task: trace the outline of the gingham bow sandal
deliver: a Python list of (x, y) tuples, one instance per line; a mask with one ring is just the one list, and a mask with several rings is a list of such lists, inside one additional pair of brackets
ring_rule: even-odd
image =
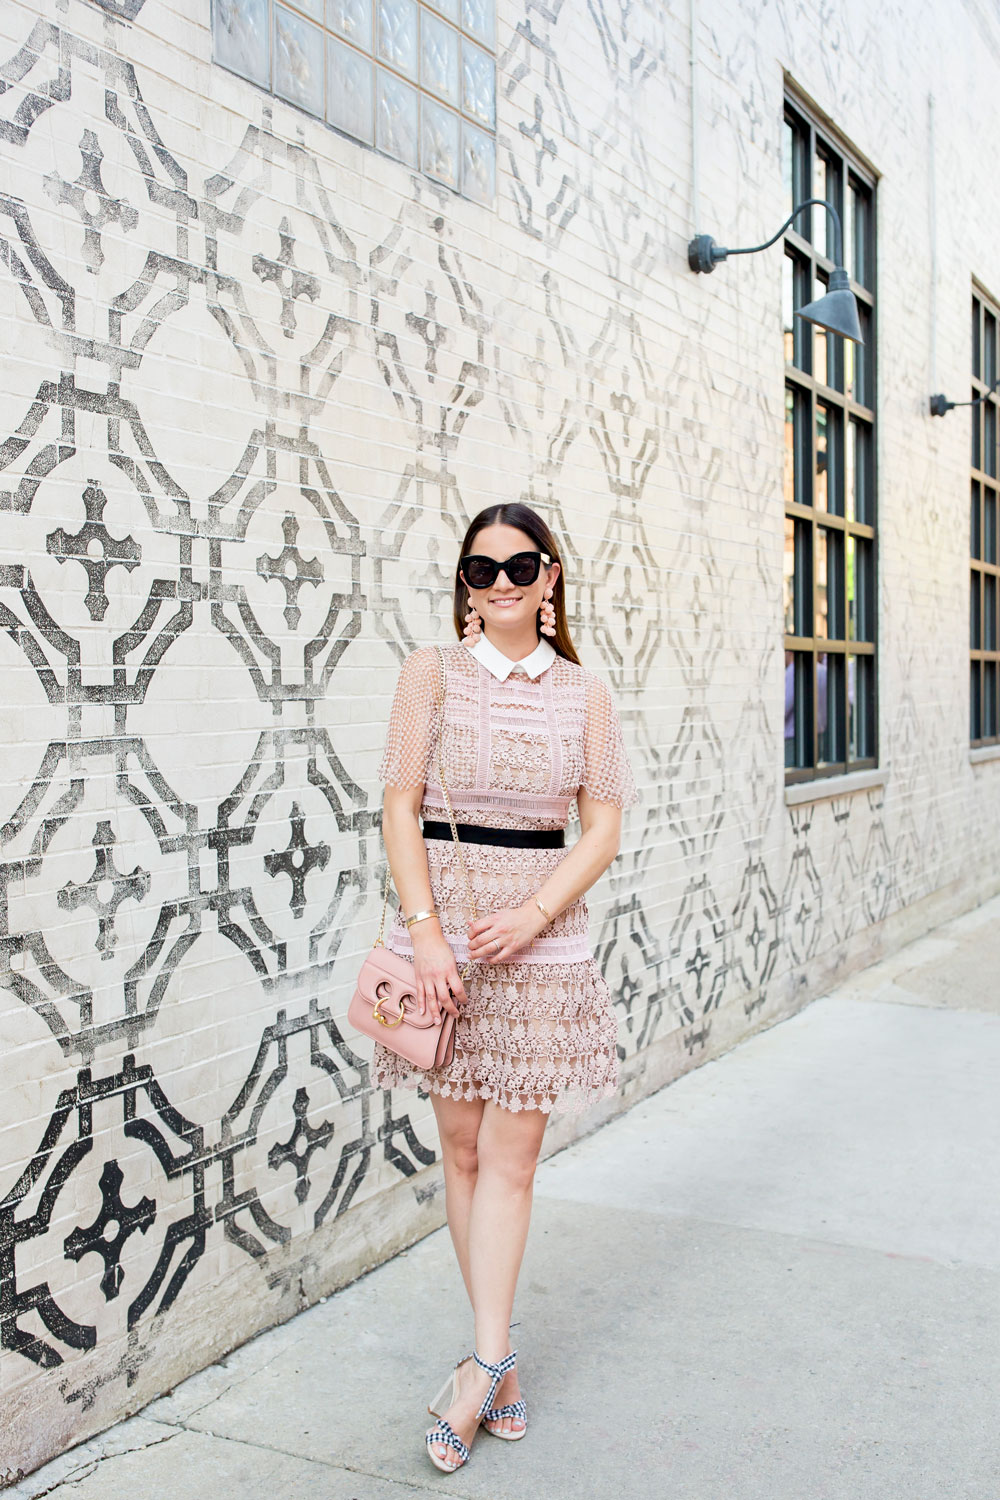
[[(470, 1449), (440, 1413), (455, 1404), (458, 1398), (458, 1369), (467, 1361), (467, 1355), (455, 1368), (428, 1410), (431, 1415), (438, 1417), (438, 1424), (426, 1433), (425, 1440), (430, 1460), (439, 1471), (447, 1473), (454, 1472), (469, 1460)], [(494, 1364), (486, 1362), (474, 1350), (472, 1357), (476, 1364), (490, 1376), (490, 1387), (477, 1413), (477, 1422), (498, 1414), (491, 1406), (497, 1390), (504, 1377), (516, 1365), (516, 1350)], [(451, 1450), (457, 1457), (457, 1461), (452, 1462), (449, 1455), (442, 1456), (435, 1452), (435, 1445)], [(504, 1415), (512, 1414), (513, 1409), (499, 1408)]]
[[(498, 1408), (492, 1408), (484, 1414), (482, 1420), (485, 1430), (494, 1436), (506, 1441), (515, 1441), (524, 1437), (527, 1423), (526, 1404), (522, 1398), (515, 1402), (506, 1404)], [(506, 1418), (519, 1421), (523, 1424), (519, 1430), (504, 1430), (500, 1424)]]

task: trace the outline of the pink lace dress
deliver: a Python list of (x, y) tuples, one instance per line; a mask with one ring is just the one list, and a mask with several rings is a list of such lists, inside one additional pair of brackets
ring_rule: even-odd
[[(581, 667), (558, 656), (535, 681), (517, 670), (501, 683), (459, 643), (444, 647), (447, 691), (441, 712), (439, 658), (433, 647), (416, 650), (404, 662), (397, 685), (380, 777), (400, 789), (423, 784), (421, 816), (439, 821), (448, 817), (436, 767), (439, 736), (446, 780), (457, 822), (512, 829), (565, 829), (574, 797), (581, 787), (598, 800), (626, 808), (636, 796), (618, 717), (605, 683)], [(448, 1097), (492, 1100), (506, 1108), (575, 1111), (614, 1092), (617, 1082), (617, 1023), (608, 987), (590, 951), (586, 902), (579, 898), (506, 964), (475, 963), (464, 981), (469, 1001), (460, 1009), (453, 1062), (445, 1068), (423, 1072), (377, 1044), (373, 1074), (380, 1087), (418, 1086)], [(462, 848), (479, 916), (530, 900), (567, 851), (559, 848), (514, 848), (464, 842)], [(460, 970), (468, 958), (469, 907), (457, 851), (451, 840), (425, 840), (433, 900)], [(412, 958), (413, 948), (399, 913), (386, 940), (391, 950)]]

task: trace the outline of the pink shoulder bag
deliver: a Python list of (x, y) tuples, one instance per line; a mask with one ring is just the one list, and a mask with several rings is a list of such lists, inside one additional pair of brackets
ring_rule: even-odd
[[(413, 962), (385, 948), (383, 938), (391, 875), (387, 860), (381, 918), (376, 943), (362, 965), (348, 1009), (348, 1020), (359, 1031), (411, 1062), (420, 1070), (446, 1067), (452, 1060), (454, 1052), (455, 1016), (444, 1012), (436, 1024), (427, 1009), (421, 1017), (415, 991)], [(438, 742), (438, 771), (452, 832), (464, 877), (473, 921), (477, 914), (444, 774), (439, 733)], [(446, 682), (443, 652), (438, 647), (442, 712), (444, 707)], [(462, 978), (468, 973), (470, 965), (466, 965)]]

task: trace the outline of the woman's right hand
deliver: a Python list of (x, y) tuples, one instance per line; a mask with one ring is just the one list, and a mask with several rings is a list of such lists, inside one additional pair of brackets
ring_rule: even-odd
[(423, 1016), (429, 1011), (435, 1024), (440, 1023), (442, 1011), (458, 1017), (458, 1005), (465, 1002), (467, 997), (452, 951), (444, 938), (437, 918), (431, 918), (414, 926), (410, 933), (414, 951), (415, 984), (419, 1015)]

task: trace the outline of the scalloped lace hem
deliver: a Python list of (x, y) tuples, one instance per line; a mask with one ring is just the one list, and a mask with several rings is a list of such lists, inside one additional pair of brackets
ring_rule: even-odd
[(408, 1089), (417, 1088), (447, 1098), (493, 1102), (512, 1113), (534, 1108), (555, 1115), (573, 1115), (582, 1113), (603, 1100), (614, 1096), (618, 1087), (618, 1065), (613, 1066), (604, 1079), (583, 1085), (571, 1084), (558, 1088), (543, 1085), (536, 1091), (506, 1085), (498, 1080), (483, 1081), (471, 1075), (464, 1078), (440, 1077), (431, 1072), (408, 1069), (404, 1060), (389, 1054), (396, 1066), (377, 1062), (374, 1069), (374, 1082), (382, 1089)]

